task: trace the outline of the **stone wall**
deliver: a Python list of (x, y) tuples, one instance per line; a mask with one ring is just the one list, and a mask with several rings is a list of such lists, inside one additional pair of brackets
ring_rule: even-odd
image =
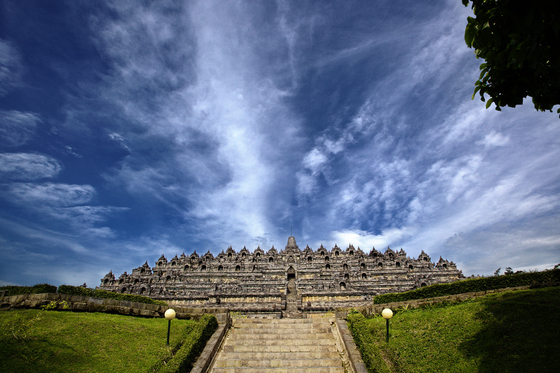
[(408, 257), (403, 250), (395, 251), (389, 248), (382, 253), (374, 249), (367, 254), (351, 245), (344, 249), (335, 246), (330, 251), (321, 246), (316, 251), (307, 246), (303, 251), (298, 248), (294, 237), (289, 237), (286, 247), (279, 252), (273, 247), (266, 252), (259, 247), (252, 253), (244, 247), (239, 253), (230, 248), (215, 257), (210, 253), (175, 256), (169, 260), (162, 255), (152, 268), (147, 263), (116, 278), (111, 271), (101, 280), (101, 289), (123, 293), (140, 294), (167, 301), (171, 304), (192, 307), (210, 307), (249, 312), (283, 312), (291, 308), (305, 313), (332, 310), (342, 307), (352, 307), (370, 305), (374, 295), (404, 291), (431, 284), (455, 281), (463, 276), (454, 263), (441, 258), (435, 264), (424, 251), (416, 259)]
[(176, 312), (176, 318), (197, 318), (205, 314), (222, 314), (228, 310), (213, 308), (197, 308), (157, 305), (135, 302), (63, 294), (49, 293), (43, 293), (39, 294), (28, 294), (0, 297), (0, 308), (4, 310), (22, 308), (40, 308), (44, 306), (50, 306), (57, 310), (64, 311), (100, 312), (145, 317), (163, 317), (166, 310), (172, 307)]

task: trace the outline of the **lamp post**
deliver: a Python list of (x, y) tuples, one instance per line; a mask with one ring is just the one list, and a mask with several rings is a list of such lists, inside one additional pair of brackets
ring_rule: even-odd
[(389, 340), (389, 320), (393, 315), (393, 311), (387, 308), (382, 311), (382, 315), (386, 320), (386, 330), (387, 328), (386, 335), (386, 341), (388, 344)]
[(168, 320), (168, 324), (167, 341), (166, 345), (169, 346), (170, 330), (171, 320), (175, 318), (176, 314), (176, 313), (173, 309), (169, 309), (165, 311), (164, 317)]

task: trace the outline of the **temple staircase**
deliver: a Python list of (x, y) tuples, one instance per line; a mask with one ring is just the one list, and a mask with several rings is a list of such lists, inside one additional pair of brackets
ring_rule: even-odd
[(301, 312), (298, 310), (297, 305), (298, 301), (297, 290), (294, 277), (288, 281), (286, 295), (286, 309), (283, 313), (283, 318), (301, 318), (302, 316)]
[(260, 372), (281, 373), (285, 372), (328, 373), (344, 373), (345, 371), (334, 334), (331, 328), (332, 320), (328, 318), (306, 319), (246, 319), (238, 318), (233, 319), (233, 323), (221, 351), (218, 354), (211, 371), (215, 373), (247, 373)]

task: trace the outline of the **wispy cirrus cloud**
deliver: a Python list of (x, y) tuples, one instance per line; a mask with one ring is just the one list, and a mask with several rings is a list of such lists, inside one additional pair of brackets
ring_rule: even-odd
[(26, 143), (35, 136), (36, 129), (41, 120), (36, 114), (22, 112), (14, 110), (8, 111), (0, 110), (0, 138), (3, 140), (4, 144), (10, 147), (17, 147)]
[[(420, 42), (405, 51), (411, 56), (408, 63), (399, 66), (374, 88), (347, 124), (330, 128), (316, 137), (314, 147), (307, 152), (300, 165), (298, 191), (305, 201), (317, 200), (324, 204), (325, 218), (314, 218), (332, 230), (329, 239), (349, 241), (343, 244), (355, 243), (404, 245), (409, 253), (416, 255), (423, 249), (435, 254), (447, 252), (440, 245), (457, 231), (469, 236), (480, 230), (487, 230), (505, 219), (514, 222), (554, 212), (559, 200), (547, 191), (559, 175), (551, 160), (557, 156), (558, 148), (551, 136), (550, 115), (529, 132), (548, 132), (547, 136), (524, 137), (528, 130), (522, 126), (531, 108), (520, 109), (517, 116), (485, 110), (477, 101), (466, 102), (441, 112), (439, 92), (448, 90), (449, 79), (466, 65), (477, 65), (468, 59), (468, 50), (457, 44), (464, 30), (462, 25), (447, 13), (443, 11), (441, 23), (426, 25)], [(434, 105), (434, 112), (418, 110), (427, 117), (404, 116), (397, 112), (399, 108), (406, 112), (404, 105), (418, 105), (415, 92), (420, 87), (427, 90), (422, 96), (422, 106)], [(471, 270), (470, 264), (484, 251), (493, 249), (489, 244), (473, 255), (464, 252), (460, 262)], [(464, 75), (450, 82), (452, 86), (460, 86), (458, 82), (472, 78)], [(466, 98), (472, 95), (463, 86), (461, 90)], [(500, 253), (501, 260), (507, 259), (507, 249)], [(335, 229), (341, 222), (347, 226), (345, 230)], [(328, 162), (310, 162), (328, 157)], [(316, 228), (310, 226), (309, 231), (317, 233)], [(547, 176), (539, 173), (548, 170)]]
[(96, 194), (95, 189), (89, 185), (76, 185), (52, 183), (11, 183), (4, 188), (4, 196), (9, 197), (12, 202), (22, 204), (29, 206), (72, 206), (85, 204), (91, 202)]
[(0, 156), (0, 175), (3, 180), (34, 180), (52, 178), (56, 177), (62, 169), (61, 164), (55, 159), (49, 156), (39, 154), (27, 153), (2, 153)]
[(484, 136), (484, 138), (477, 142), (477, 144), (481, 144), (485, 146), (486, 148), (495, 147), (500, 147), (505, 146), (510, 143), (510, 141), (509, 136), (505, 136), (499, 132), (497, 132), (494, 130), (488, 134)]
[[(178, 9), (173, 22), (162, 31), (158, 19), (168, 19), (164, 8), (141, 9), (118, 5), (115, 9), (123, 16), (117, 21), (100, 23), (101, 35), (99, 42), (116, 63), (115, 70), (118, 77), (109, 87), (109, 95), (114, 94), (112, 100), (122, 106), (128, 117), (148, 130), (142, 135), (129, 132), (130, 128), (122, 128), (112, 140), (125, 138), (132, 153), (108, 178), (112, 183), (123, 183), (129, 191), (159, 199), (187, 217), (196, 219), (195, 229), (213, 233), (222, 246), (233, 239), (221, 236), (224, 231), (240, 232), (238, 242), (243, 242), (245, 237), (263, 237), (273, 230), (269, 223), (270, 196), (284, 181), (279, 175), (293, 154), (284, 160), (277, 158), (281, 152), (292, 153), (297, 145), (298, 120), (288, 109), (283, 101), (287, 91), (276, 86), (276, 75), (271, 75), (259, 52), (276, 53), (272, 44), (287, 42), (272, 32), (255, 39), (249, 36), (258, 34), (257, 18), (245, 12), (240, 4), (201, 2)], [(168, 149), (158, 158), (151, 158), (149, 166), (137, 158), (138, 151), (154, 143), (155, 139)], [(140, 86), (154, 91), (156, 99), (147, 107), (130, 108), (143, 100), (132, 103), (130, 99)], [(146, 38), (152, 53), (136, 50), (134, 40)], [(175, 79), (183, 79), (183, 83), (170, 90), (166, 73), (159, 76), (161, 70), (166, 71)], [(177, 64), (166, 65), (166, 57), (173, 59), (177, 56)], [(191, 60), (188, 66), (178, 62), (182, 59)], [(146, 79), (154, 74), (158, 74), (157, 80)], [(168, 57), (169, 47), (175, 51)], [(187, 27), (183, 20), (191, 21)], [(283, 144), (280, 148), (271, 144)]]
[(5, 96), (10, 91), (19, 85), (23, 69), (20, 56), (13, 44), (5, 40), (0, 39), (0, 97)]

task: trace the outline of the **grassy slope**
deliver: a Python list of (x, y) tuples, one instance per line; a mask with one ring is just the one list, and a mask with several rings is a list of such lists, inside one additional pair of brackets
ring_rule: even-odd
[(396, 314), (390, 322), (391, 338), (389, 345), (385, 344), (385, 319), (376, 317), (366, 321), (361, 328), (373, 336), (368, 350), (378, 353), (383, 359), (372, 359), (380, 365), (367, 367), (372, 371), (422, 372), (560, 372), (560, 288), (554, 288), (514, 291), (495, 294), (462, 303), (438, 306), (430, 308), (405, 311)]
[[(68, 372), (72, 371), (87, 372), (147, 372), (164, 360), (171, 356), (171, 348), (166, 347), (167, 319), (147, 319), (99, 313), (81, 313), (31, 310), (0, 311), (0, 372)], [(175, 347), (196, 322), (190, 320), (172, 320), (170, 346)], [(21, 340), (16, 340), (10, 330), (17, 318), (20, 323), (33, 318), (40, 314), (40, 319), (27, 329), (27, 338), (21, 332), (16, 334)]]

